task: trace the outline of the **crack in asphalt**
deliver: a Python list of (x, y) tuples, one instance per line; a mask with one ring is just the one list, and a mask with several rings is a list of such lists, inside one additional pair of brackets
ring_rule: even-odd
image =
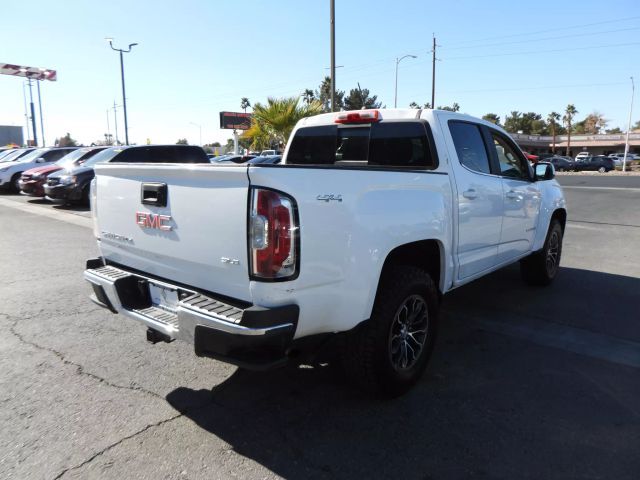
[(170, 417), (147, 425), (138, 431), (126, 436), (107, 446), (79, 464), (72, 467), (69, 467), (63, 470), (52, 479), (54, 480), (58, 480), (70, 472), (81, 468), (87, 465), (97, 458), (124, 442), (133, 438), (145, 432), (150, 429), (155, 428), (184, 416), (185, 414), (181, 413)]
[[(189, 415), (212, 405), (231, 411), (241, 412), (245, 409), (226, 405), (214, 397), (221, 394), (232, 385), (228, 384), (219, 387), (215, 394), (212, 390), (210, 399), (204, 404), (185, 409), (180, 413), (153, 423), (148, 424), (139, 430), (123, 437), (95, 453), (77, 465), (65, 468), (52, 479), (58, 480), (70, 472), (83, 468), (99, 457), (123, 443), (149, 430)], [(0, 312), (0, 315), (10, 322), (9, 331), (20, 342), (33, 348), (50, 353), (65, 365), (75, 367), (76, 374), (86, 376), (100, 383), (112, 388), (128, 390), (142, 393), (166, 402), (166, 398), (155, 392), (136, 385), (129, 386), (116, 384), (91, 372), (87, 372), (84, 366), (66, 358), (65, 354), (53, 348), (47, 347), (27, 339), (20, 333), (16, 329), (20, 320), (8, 314)], [(324, 475), (336, 476), (328, 465), (319, 465), (305, 455), (304, 451), (297, 446), (295, 440), (289, 437), (285, 432), (276, 427), (275, 431), (284, 443), (288, 445), (292, 453), (312, 468), (320, 472)], [(37, 317), (38, 313), (30, 316), (21, 317), (21, 321)]]
[[(7, 314), (0, 313), (10, 321), (9, 331), (22, 343), (30, 346), (39, 350), (48, 352), (52, 354), (56, 357), (65, 365), (71, 366), (76, 368), (76, 373), (94, 379), (100, 383), (113, 388), (129, 390), (143, 393), (153, 397), (165, 401), (165, 398), (157, 393), (136, 385), (120, 385), (112, 382), (103, 377), (90, 372), (86, 371), (84, 366), (78, 363), (72, 361), (66, 358), (65, 354), (53, 348), (43, 346), (35, 342), (28, 340), (20, 333), (16, 329), (19, 320)], [(32, 317), (25, 317), (23, 320), (28, 319)]]

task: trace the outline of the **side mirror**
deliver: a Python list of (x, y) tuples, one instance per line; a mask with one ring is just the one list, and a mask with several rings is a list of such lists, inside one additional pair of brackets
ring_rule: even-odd
[(35, 160), (36, 163), (42, 163), (46, 162), (46, 159), (42, 157), (40, 157)]
[(552, 180), (555, 176), (555, 170), (552, 164), (547, 162), (538, 162), (535, 166), (535, 177), (537, 181), (546, 180)]

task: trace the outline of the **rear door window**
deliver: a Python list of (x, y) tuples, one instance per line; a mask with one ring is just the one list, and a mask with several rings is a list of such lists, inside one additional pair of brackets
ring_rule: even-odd
[(288, 153), (287, 164), (312, 165), (360, 166), (426, 169), (433, 169), (437, 167), (437, 162), (431, 148), (426, 123), (418, 121), (391, 121), (365, 125), (344, 126), (330, 125), (299, 128), (293, 139)]
[(456, 121), (449, 121), (449, 128), (459, 161), (465, 167), (473, 171), (487, 174), (491, 173), (489, 158), (483, 137), (479, 126), (472, 123)]

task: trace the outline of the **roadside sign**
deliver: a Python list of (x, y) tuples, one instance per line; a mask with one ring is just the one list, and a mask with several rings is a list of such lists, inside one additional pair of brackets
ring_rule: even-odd
[(248, 113), (236, 112), (220, 112), (220, 129), (247, 130), (251, 127), (251, 120), (252, 114)]
[(56, 70), (16, 65), (12, 64), (0, 63), (0, 74), (24, 77), (39, 80), (57, 81), (57, 74)]

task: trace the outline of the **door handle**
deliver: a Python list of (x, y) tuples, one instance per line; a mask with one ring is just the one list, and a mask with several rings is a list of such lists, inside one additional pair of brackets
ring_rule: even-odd
[(505, 194), (506, 198), (511, 199), (517, 200), (521, 200), (522, 198), (522, 197), (518, 192), (511, 190)]
[(463, 197), (464, 197), (471, 200), (476, 199), (478, 195), (475, 189), (468, 189), (462, 193)]

